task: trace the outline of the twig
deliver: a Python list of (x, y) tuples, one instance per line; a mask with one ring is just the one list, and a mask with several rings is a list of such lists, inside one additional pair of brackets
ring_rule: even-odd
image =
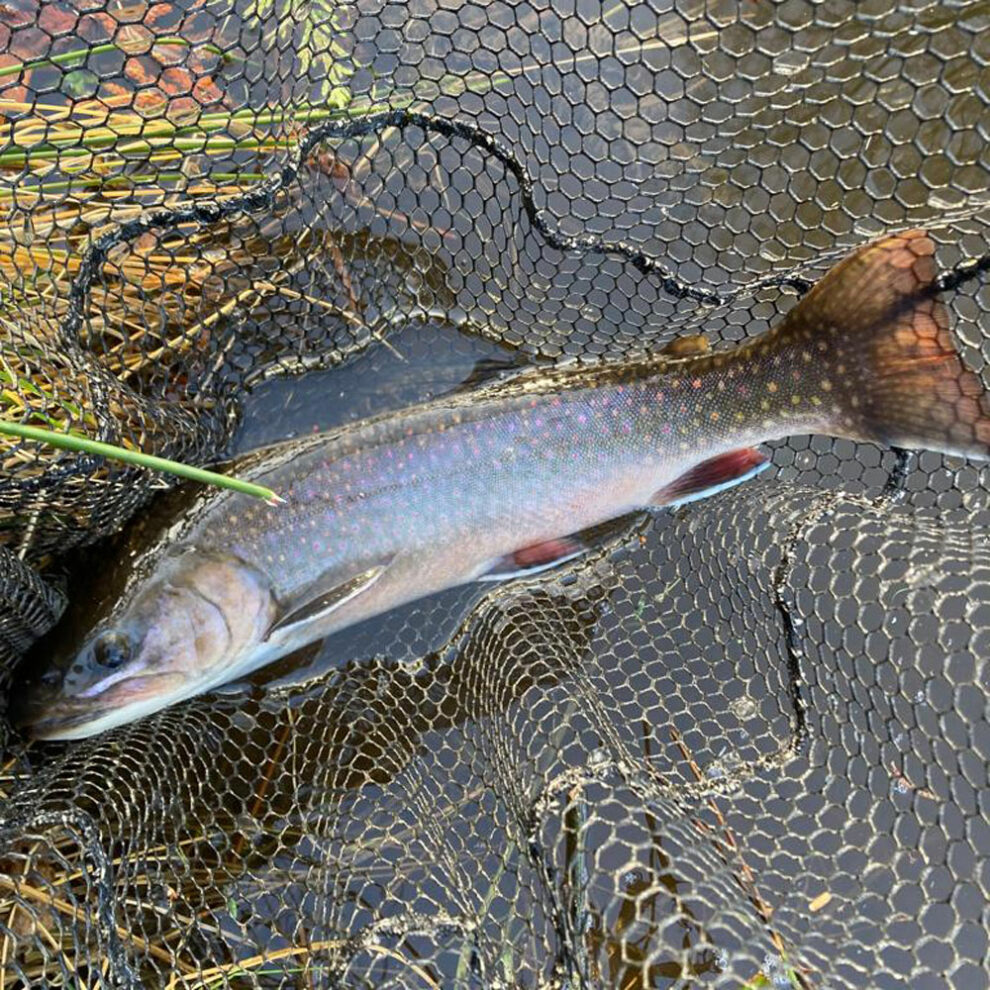
[(259, 498), (272, 506), (280, 504), (285, 501), (269, 488), (239, 479), (222, 475), (208, 470), (72, 434), (51, 431), (18, 423), (0, 420), (0, 433), (34, 441), (73, 451), (106, 457), (145, 468), (172, 474), (185, 479), (214, 485)]
[[(348, 943), (342, 939), (312, 942), (305, 946), (292, 946), (266, 953), (261, 953), (240, 961), (216, 966), (197, 972), (188, 969), (182, 976), (173, 972), (166, 989), (173, 990), (181, 985), (191, 990), (208, 987), (208, 981), (225, 978), (240, 973), (246, 973), (265, 964), (283, 959), (307, 955), (326, 950), (338, 950), (346, 947)], [(194, 977), (196, 982), (191, 984), (184, 977)]]
[[(286, 743), (294, 727), (291, 709), (288, 709), (289, 716), (285, 726), (277, 741), (274, 753), (268, 761), (254, 802), (249, 813), (252, 818), (256, 818), (259, 812), (267, 790), (274, 775), (275, 770)], [(244, 844), (244, 836), (242, 832), (235, 841), (233, 849), (234, 855), (239, 857)]]
[[(707, 803), (722, 831), (724, 843), (713, 837), (713, 844), (728, 865), (733, 858), (738, 865), (741, 875), (733, 873), (734, 877), (759, 915), (773, 943), (783, 960), (787, 957), (786, 947), (779, 933), (773, 928), (771, 923), (773, 908), (760, 896), (756, 886), (755, 876), (745, 861), (742, 852), (717, 803), (714, 798), (710, 798)], [(672, 740), (678, 748), (698, 782), (704, 782), (704, 775), (677, 730), (671, 726), (670, 735)], [(804, 988), (810, 987), (802, 973), (795, 969), (794, 972)], [(694, 824), (705, 833), (710, 831), (709, 827), (699, 820), (695, 820)]]

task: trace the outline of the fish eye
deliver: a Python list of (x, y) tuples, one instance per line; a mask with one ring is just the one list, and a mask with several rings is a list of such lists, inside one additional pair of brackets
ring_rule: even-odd
[(103, 633), (93, 644), (93, 656), (96, 663), (103, 667), (110, 669), (115, 669), (123, 665), (132, 657), (132, 643), (130, 637), (118, 632)]

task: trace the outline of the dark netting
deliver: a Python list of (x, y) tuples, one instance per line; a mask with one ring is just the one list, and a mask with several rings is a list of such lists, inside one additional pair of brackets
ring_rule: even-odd
[[(455, 589), (316, 647), (243, 685), (74, 745), (9, 743), (0, 773), (0, 987), (743, 988), (973, 990), (988, 986), (990, 590), (990, 470), (962, 460), (814, 436), (773, 444), (773, 471), (745, 487), (680, 510), (619, 520), (585, 558), (532, 582)], [(460, 0), (8, 0), (0, 9), (2, 415), (203, 464), (227, 452), (470, 384), (511, 365), (642, 355), (683, 334), (703, 333), (716, 349), (765, 332), (835, 260), (879, 234), (921, 225), (935, 238), (944, 297), (967, 364), (986, 377), (990, 348), (988, 165), (990, 16), (983, 2), (746, 0), (467, 2)], [(4, 439), (0, 502), (0, 651), (6, 684), (12, 660), (60, 614), (63, 551), (116, 530), (164, 481), (98, 460)]]

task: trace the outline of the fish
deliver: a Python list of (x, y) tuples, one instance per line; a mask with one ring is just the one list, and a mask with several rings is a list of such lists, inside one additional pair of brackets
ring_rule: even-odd
[(427, 595), (470, 582), (534, 575), (586, 553), (583, 533), (633, 511), (674, 506), (743, 482), (769, 464), (758, 444), (797, 434), (821, 434), (984, 459), (990, 456), (990, 415), (984, 382), (963, 361), (951, 337), (947, 307), (938, 299), (934, 243), (926, 232), (914, 229), (867, 244), (840, 261), (767, 333), (727, 351), (711, 351), (703, 337), (686, 337), (641, 360), (527, 369), (486, 385), (352, 424), (334, 432), (263, 448), (232, 465), (242, 476), (276, 490), (285, 501), (278, 508), (228, 490), (180, 488), (163, 510), (139, 516), (129, 529), (128, 554), (86, 575), (93, 588), (71, 606), (62, 637), (25, 681), (14, 722), (34, 738), (67, 740), (104, 732), (244, 676), (299, 648)]

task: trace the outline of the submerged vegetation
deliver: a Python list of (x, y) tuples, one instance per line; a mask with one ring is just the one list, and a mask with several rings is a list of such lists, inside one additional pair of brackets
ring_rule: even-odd
[[(0, 229), (0, 303), (4, 346), (0, 361), (0, 420), (66, 434), (107, 437), (107, 421), (114, 423), (110, 438), (136, 456), (174, 447), (177, 419), (194, 435), (196, 418), (211, 414), (213, 399), (188, 387), (190, 359), (203, 361), (210, 352), (212, 335), (235, 310), (249, 312), (275, 291), (319, 239), (307, 236), (280, 246), (281, 262), (264, 281), (245, 278), (257, 247), (210, 231), (183, 230), (148, 234), (111, 253), (88, 294), (78, 348), (61, 336), (72, 288), (90, 244), (112, 226), (135, 219), (148, 210), (237, 196), (266, 177), (268, 158), (290, 155), (308, 126), (333, 114), (334, 107), (299, 104), (270, 110), (228, 109), (216, 74), (243, 57), (235, 50), (170, 35), (149, 38), (146, 22), (118, 26), (111, 40), (56, 54), (40, 50), (0, 68), (0, 196), (8, 220)], [(0, 509), (0, 543), (18, 539), (40, 509), (24, 503), (26, 487), (65, 455), (5, 433), (0, 444), (10, 495)], [(60, 505), (45, 508), (46, 520), (77, 528), (87, 524), (91, 487), (108, 477), (108, 468), (98, 467), (60, 480)], [(138, 84), (128, 88), (111, 78), (86, 85), (90, 65), (117, 53), (129, 56)], [(59, 93), (33, 100), (29, 86), (40, 73), (60, 72)], [(169, 417), (153, 411), (167, 401)], [(171, 66), (158, 76), (154, 66)]]

